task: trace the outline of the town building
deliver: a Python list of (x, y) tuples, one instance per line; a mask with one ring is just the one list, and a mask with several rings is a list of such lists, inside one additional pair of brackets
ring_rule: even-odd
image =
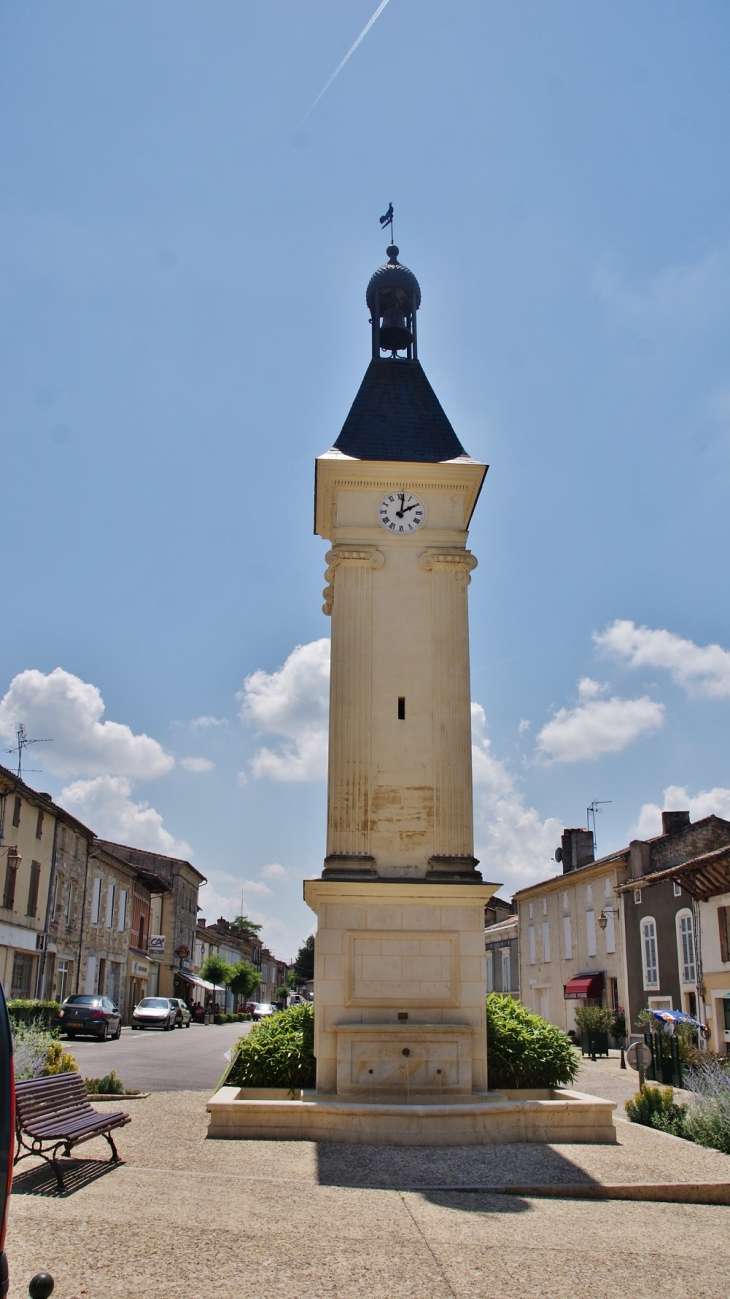
[(659, 1010), (680, 1010), (708, 1024), (710, 1048), (725, 1054), (730, 1043), (730, 961), (728, 920), (730, 901), (730, 822), (712, 815), (692, 824), (688, 812), (664, 812), (662, 837), (633, 845), (631, 879), (621, 888), (626, 930), (632, 941), (628, 944), (631, 1016), (633, 1029), (637, 1029), (636, 1016), (643, 1006)]
[(516, 998), (520, 997), (519, 940), (519, 916), (515, 913), (509, 913), (504, 918), (485, 926), (486, 976), (486, 991), (511, 995)]
[(39, 978), (43, 975), (47, 906), (61, 809), (55, 806), (50, 795), (34, 791), (7, 768), (0, 766), (0, 960), (0, 977), (7, 998), (29, 998), (37, 995)]
[[(130, 980), (138, 980), (136, 988), (145, 987), (149, 993), (148, 981), (153, 980), (155, 994), (186, 998), (193, 967), (199, 888), (207, 880), (190, 862), (100, 839), (100, 843), (112, 856), (137, 869), (137, 882), (133, 898), (132, 935), (130, 957)], [(150, 975), (149, 951), (155, 953), (154, 970)], [(156, 932), (151, 932), (150, 925), (156, 926)]]
[(575, 1011), (578, 1004), (599, 1004), (615, 1009), (626, 1004), (626, 982), (623, 935), (619, 921), (618, 888), (628, 874), (628, 849), (594, 860), (593, 836), (587, 829), (565, 829), (555, 858), (562, 862), (563, 873), (516, 892), (514, 899), (519, 915), (519, 972), (521, 999), (530, 1008), (567, 1031), (575, 1028)]

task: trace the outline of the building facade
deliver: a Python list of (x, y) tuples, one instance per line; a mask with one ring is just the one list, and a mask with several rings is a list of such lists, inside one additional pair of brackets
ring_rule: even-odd
[(57, 832), (57, 820), (61, 810), (54, 805), (49, 795), (36, 792), (6, 768), (0, 767), (0, 942), (0, 977), (7, 998), (30, 998), (36, 996), (43, 965), (42, 955), (45, 945), (46, 913)]
[(485, 927), (486, 975), (486, 987), (487, 993), (509, 994), (518, 999), (520, 995), (519, 940), (519, 916), (515, 913)]

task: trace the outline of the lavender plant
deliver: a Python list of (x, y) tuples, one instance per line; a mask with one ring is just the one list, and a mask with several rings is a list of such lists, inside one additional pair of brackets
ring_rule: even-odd
[(689, 1108), (685, 1121), (686, 1135), (700, 1145), (714, 1148), (730, 1155), (730, 1073), (719, 1062), (709, 1061), (689, 1070), (685, 1082), (686, 1088), (694, 1093), (694, 1100)]

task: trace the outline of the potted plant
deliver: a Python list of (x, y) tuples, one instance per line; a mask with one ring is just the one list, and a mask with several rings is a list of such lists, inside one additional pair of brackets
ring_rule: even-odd
[(576, 1023), (581, 1033), (581, 1050), (583, 1055), (590, 1055), (591, 1059), (595, 1061), (596, 1055), (608, 1055), (608, 1034), (613, 1028), (614, 1016), (612, 1011), (602, 1006), (585, 1004), (577, 1009), (575, 1017)]

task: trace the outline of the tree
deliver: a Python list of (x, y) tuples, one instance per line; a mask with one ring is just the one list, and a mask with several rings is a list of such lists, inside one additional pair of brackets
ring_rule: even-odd
[(229, 967), (230, 973), (226, 981), (227, 985), (236, 997), (248, 1001), (261, 984), (261, 976), (258, 970), (249, 961), (239, 961), (234, 966)]
[(253, 921), (246, 915), (237, 915), (231, 923), (232, 927), (236, 928), (248, 937), (254, 937), (261, 931), (262, 925)]
[(223, 988), (228, 982), (232, 967), (220, 957), (219, 953), (210, 953), (201, 964), (200, 977), (214, 985), (213, 992), (213, 1004), (215, 1010), (216, 1002), (215, 992), (217, 987)]
[(307, 982), (314, 978), (314, 936), (310, 935), (300, 947), (293, 967), (299, 979), (303, 982)]

